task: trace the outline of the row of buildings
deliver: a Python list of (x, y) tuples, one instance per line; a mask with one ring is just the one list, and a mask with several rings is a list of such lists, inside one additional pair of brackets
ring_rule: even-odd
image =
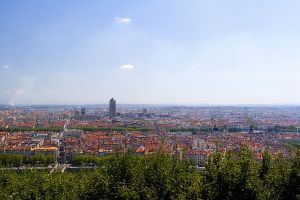
[[(265, 148), (268, 147), (273, 155), (281, 154), (285, 156), (291, 156), (292, 152), (280, 141), (284, 139), (295, 139), (300, 138), (296, 128), (300, 125), (300, 111), (299, 107), (289, 108), (272, 108), (216, 107), (152, 106), (145, 110), (145, 105), (138, 106), (126, 105), (118, 106), (118, 114), (116, 110), (116, 100), (111, 98), (108, 105), (84, 107), (74, 112), (74, 106), (35, 106), (11, 108), (11, 107), (0, 108), (0, 127), (2, 131), (0, 135), (0, 153), (21, 153), (30, 155), (41, 153), (54, 155), (62, 162), (69, 162), (79, 155), (93, 155), (102, 156), (117, 152), (128, 152), (141, 155), (151, 154), (161, 150), (174, 155), (187, 156), (196, 160), (197, 165), (200, 166), (216, 151), (217, 147), (222, 151), (236, 151), (242, 146), (248, 146), (252, 151), (254, 156), (260, 159)], [(290, 132), (270, 132), (265, 130), (274, 126), (287, 127)], [(255, 124), (255, 131), (249, 135), (248, 130), (250, 124)], [(59, 132), (53, 132), (52, 127), (56, 127)], [(5, 132), (6, 128), (16, 128), (9, 131)], [(235, 132), (228, 131), (238, 127)]]
[(294, 153), (280, 142), (280, 139), (293, 138), (300, 137), (295, 133), (285, 133), (278, 134), (271, 138), (268, 134), (231, 133), (212, 133), (200, 135), (194, 135), (187, 132), (181, 134), (169, 132), (163, 130), (159, 131), (149, 131), (145, 132), (139, 131), (90, 131), (68, 130), (60, 133), (54, 132), (15, 132), (9, 133), (5, 132), (1, 132), (0, 153), (14, 153), (32, 155), (40, 153), (51, 155), (55, 155), (60, 162), (71, 162), (76, 156), (81, 155), (106, 156), (115, 153), (121, 153), (128, 152), (139, 155), (147, 155), (155, 153), (162, 150), (167, 153), (174, 155), (177, 154), (181, 157), (186, 156), (196, 160), (197, 165), (201, 167), (214, 152), (218, 149), (223, 152), (232, 151), (237, 151), (242, 146), (247, 146), (251, 149), (253, 154), (257, 159), (261, 159), (265, 148), (268, 148), (271, 154), (275, 156), (281, 154), (286, 157), (290, 156)]

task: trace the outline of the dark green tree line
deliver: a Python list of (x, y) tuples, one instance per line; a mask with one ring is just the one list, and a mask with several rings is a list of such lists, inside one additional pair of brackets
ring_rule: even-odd
[(97, 166), (96, 170), (91, 170), (78, 172), (50, 173), (46, 171), (29, 170), (15, 171), (4, 170), (0, 171), (0, 199), (121, 199), (202, 199), (206, 200), (221, 199), (257, 199), (261, 200), (274, 199), (300, 199), (300, 151), (298, 150), (293, 158), (284, 158), (280, 155), (276, 157), (271, 157), (267, 150), (264, 153), (262, 161), (255, 159), (249, 149), (245, 148), (241, 148), (238, 152), (216, 153), (210, 158), (208, 163), (204, 170), (200, 171), (194, 167), (192, 161), (188, 160), (179, 160), (177, 155), (169, 155), (162, 152), (154, 155), (140, 156), (129, 154), (116, 154), (105, 157), (94, 157), (84, 156), (78, 157), (78, 164), (81, 165), (91, 162)]
[(34, 155), (14, 154), (0, 154), (0, 167), (16, 167), (24, 165), (48, 165), (55, 162), (56, 159), (55, 156), (51, 155), (38, 154)]

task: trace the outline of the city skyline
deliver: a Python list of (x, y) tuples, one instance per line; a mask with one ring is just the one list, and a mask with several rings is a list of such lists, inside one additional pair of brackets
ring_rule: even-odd
[(150, 2), (122, 1), (107, 2), (101, 1), (53, 1), (41, 2), (30, 0), (25, 2), (9, 1), (0, 3), (0, 43), (0, 104), (20, 105), (49, 104), (105, 104), (111, 96), (118, 100), (118, 104), (157, 104), (180, 105), (300, 105), (300, 89), (298, 85), (300, 43), (299, 12), (300, 4), (297, 0), (279, 1), (242, 1), (232, 0), (226, 3), (220, 0), (211, 2), (190, 0), (186, 1), (175, 1), (167, 0), (163, 2), (156, 0)]
[(300, 0), (153, 0), (149, 1), (125, 0), (43, 0), (2, 0), (0, 6), (0, 194), (3, 199), (192, 199), (299, 199), (300, 193), (300, 89), (298, 82), (300, 73)]

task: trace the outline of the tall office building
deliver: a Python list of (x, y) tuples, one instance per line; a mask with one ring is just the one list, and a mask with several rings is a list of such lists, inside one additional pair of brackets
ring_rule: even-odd
[(81, 115), (85, 115), (86, 109), (87, 108), (81, 108)]
[(112, 97), (109, 102), (109, 117), (112, 118), (116, 116), (116, 99), (115, 101)]

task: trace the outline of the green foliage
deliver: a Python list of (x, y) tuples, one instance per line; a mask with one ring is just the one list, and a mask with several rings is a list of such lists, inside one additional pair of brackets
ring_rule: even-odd
[[(165, 129), (171, 132), (194, 132), (205, 133), (212, 132), (212, 127), (209, 127), (205, 126), (207, 127), (202, 127), (194, 128), (192, 127), (190, 128), (176, 127), (171, 128), (167, 128)], [(237, 132), (241, 131), (241, 129), (237, 127), (232, 128), (228, 128), (224, 126), (220, 127), (214, 127), (215, 131), (224, 131), (233, 132)]]
[(264, 180), (266, 176), (267, 175), (270, 168), (270, 164), (271, 160), (270, 155), (268, 151), (269, 150), (265, 150), (263, 154), (263, 158), (261, 167), (260, 172), (260, 178)]
[(34, 155), (15, 154), (0, 154), (0, 166), (3, 167), (16, 167), (24, 165), (48, 165), (55, 162), (55, 156), (51, 155), (38, 154)]
[(224, 154), (220, 152), (215, 153), (202, 173), (203, 189), (202, 195), (203, 199), (265, 199), (263, 200), (272, 199), (295, 199), (299, 198), (300, 192), (300, 153), (295, 157), (290, 160), (289, 159), (285, 159), (280, 155), (273, 160), (272, 161), (268, 151), (265, 151), (263, 155), (263, 160), (260, 162), (254, 158), (249, 149), (245, 148), (241, 148), (238, 153), (230, 152)]
[(50, 127), (42, 128), (26, 127), (7, 127), (9, 128), (0, 127), (0, 132), (16, 132), (33, 131), (44, 131), (59, 132), (63, 130), (63, 127), (51, 126)]
[(296, 152), (296, 156), (295, 157), (292, 161), (291, 167), (291, 171), (288, 178), (288, 182), (287, 191), (285, 191), (285, 196), (289, 199), (293, 200), (294, 199), (300, 199), (300, 150), (299, 148)]
[(297, 131), (297, 127), (293, 126), (288, 126), (276, 125), (273, 127), (271, 127), (266, 130), (268, 132), (295, 132)]
[(298, 141), (282, 141), (281, 143), (287, 148), (291, 151), (296, 151), (299, 147), (300, 149), (300, 142)]
[(118, 132), (127, 131), (140, 131), (144, 132), (149, 131), (153, 131), (154, 129), (150, 127), (131, 126), (124, 126), (110, 127), (104, 126), (106, 127), (100, 126), (73, 126), (69, 128), (72, 129), (74, 129), (86, 131), (120, 131)]
[[(198, 170), (190, 166), (189, 160), (182, 161), (169, 155), (160, 152), (159, 154), (146, 156), (139, 156), (128, 154), (117, 154), (103, 158), (99, 157), (97, 161), (98, 169), (92, 171), (88, 171), (77, 173), (73, 172), (57, 173), (50, 174), (49, 172), (33, 171), (24, 171), (19, 174), (16, 172), (7, 170), (0, 172), (0, 199), (96, 199), (199, 199), (201, 196), (201, 178)], [(88, 157), (79, 157), (78, 160), (84, 160), (89, 163)]]
[(144, 156), (139, 156), (131, 154), (116, 154), (105, 157), (77, 156), (74, 162), (80, 165), (92, 163), (98, 168), (92, 170), (76, 172), (50, 173), (48, 171), (28, 170), (14, 171), (3, 168), (0, 172), (0, 199), (85, 199), (89, 200), (104, 199), (202, 199), (260, 199), (264, 200), (271, 199), (300, 199), (300, 151), (297, 151), (295, 157), (288, 159), (284, 158), (280, 155), (272, 159), (267, 150), (264, 152), (262, 161), (255, 159), (249, 149), (243, 147), (237, 152), (231, 152), (223, 153), (218, 151), (210, 158), (208, 163), (204, 170), (200, 172), (192, 166), (190, 160), (179, 160), (176, 154), (172, 156), (163, 152), (156, 154)]
[(258, 167), (257, 163), (253, 158), (250, 151), (246, 148), (242, 148), (237, 154), (230, 152), (226, 154), (222, 154), (218, 152), (214, 155), (208, 165), (203, 172), (204, 184), (204, 188), (203, 195), (204, 199), (255, 199), (257, 195), (258, 191), (259, 178), (257, 177), (258, 171)]
[(288, 179), (290, 172), (291, 167), (291, 163), (289, 160), (285, 159), (280, 155), (274, 160), (269, 160), (269, 156), (267, 152), (265, 152), (264, 155), (263, 162), (261, 166), (260, 172), (261, 174), (260, 175), (262, 179), (262, 184), (260, 190), (259, 199), (286, 199), (284, 194), (288, 189)]

